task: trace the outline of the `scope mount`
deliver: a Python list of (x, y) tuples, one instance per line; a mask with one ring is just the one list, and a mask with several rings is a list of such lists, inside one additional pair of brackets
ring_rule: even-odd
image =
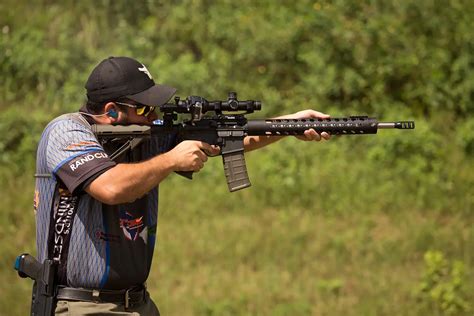
[(164, 122), (171, 122), (177, 119), (177, 114), (190, 114), (190, 123), (201, 120), (204, 114), (208, 112), (213, 112), (217, 115), (221, 115), (225, 112), (239, 112), (239, 114), (249, 114), (261, 109), (261, 102), (252, 100), (240, 101), (237, 98), (237, 92), (229, 92), (227, 100), (208, 101), (202, 97), (198, 96), (189, 96), (183, 101), (178, 95), (174, 99), (174, 103), (167, 103), (161, 106), (160, 105), (160, 110), (164, 115)]

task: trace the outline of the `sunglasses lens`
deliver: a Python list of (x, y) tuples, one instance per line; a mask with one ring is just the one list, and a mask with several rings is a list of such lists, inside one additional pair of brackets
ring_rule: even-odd
[(147, 116), (155, 110), (155, 108), (154, 106), (150, 106), (144, 105), (146, 106), (142, 106), (136, 107), (136, 111), (137, 115), (146, 116)]
[(144, 115), (146, 108), (146, 106), (141, 106), (143, 107), (137, 107), (136, 110), (137, 115)]

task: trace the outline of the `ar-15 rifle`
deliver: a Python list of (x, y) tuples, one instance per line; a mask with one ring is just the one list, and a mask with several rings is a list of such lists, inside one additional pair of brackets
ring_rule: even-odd
[[(191, 140), (197, 140), (220, 146), (228, 187), (231, 192), (251, 186), (247, 172), (244, 155), (244, 141), (245, 136), (268, 135), (303, 135), (304, 131), (312, 128), (319, 133), (326, 132), (333, 135), (349, 135), (376, 134), (379, 129), (415, 129), (414, 121), (387, 122), (383, 123), (367, 116), (353, 116), (340, 118), (318, 119), (272, 119), (248, 120), (245, 115), (261, 109), (261, 102), (252, 100), (238, 101), (236, 92), (230, 92), (226, 101), (210, 101), (198, 96), (189, 96), (184, 101), (175, 96), (175, 103), (168, 103), (160, 106), (160, 110), (163, 114), (163, 120), (157, 120), (155, 125), (148, 126), (136, 125), (121, 126), (117, 125), (92, 125), (93, 130), (101, 144), (112, 138), (124, 138), (130, 141), (110, 156), (113, 159), (129, 148), (134, 147), (137, 139), (148, 137), (152, 134), (174, 133), (178, 134), (178, 141)], [(190, 114), (190, 119), (175, 123), (179, 114)], [(192, 172), (178, 172), (191, 180)], [(206, 112), (213, 112), (213, 115), (205, 116)]]

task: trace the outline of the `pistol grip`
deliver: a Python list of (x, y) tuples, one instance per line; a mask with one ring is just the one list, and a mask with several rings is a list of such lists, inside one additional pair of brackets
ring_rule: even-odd
[(188, 179), (192, 180), (194, 171), (176, 171), (176, 173)]
[(34, 280), (36, 280), (40, 274), (40, 273), (42, 266), (34, 257), (26, 253), (24, 253), (16, 258), (15, 262), (14, 269), (17, 270), (19, 276), (23, 278), (29, 277), (30, 278)]

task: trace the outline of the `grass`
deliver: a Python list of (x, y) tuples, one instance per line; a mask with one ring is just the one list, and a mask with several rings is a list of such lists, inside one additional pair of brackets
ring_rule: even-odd
[[(450, 264), (458, 260), (465, 266), (466, 274), (456, 295), (469, 302), (474, 302), (474, 215), (472, 208), (472, 165), (462, 162), (443, 173), (452, 183), (453, 189), (448, 189), (429, 179), (421, 183), (423, 190), (416, 190), (416, 184), (396, 177), (386, 181), (390, 174), (390, 169), (383, 170), (384, 163), (370, 162), (362, 154), (360, 162), (332, 157), (346, 157), (354, 150), (342, 139), (330, 144), (306, 147), (314, 159), (295, 157), (301, 164), (292, 164), (290, 155), (265, 149), (248, 155), (247, 161), (253, 185), (250, 189), (231, 194), (227, 192), (220, 159), (211, 159), (206, 168), (191, 181), (173, 175), (161, 186), (159, 226), (155, 257), (148, 283), (151, 294), (164, 315), (452, 315), (440, 309), (441, 300), (420, 299), (416, 294), (426, 270), (423, 255), (429, 251), (441, 251)], [(23, 252), (35, 253), (34, 220), (32, 209), (33, 182), (31, 170), (12, 178), (4, 169), (1, 188), (0, 237), (3, 255), (0, 260), (0, 292), (0, 315), (26, 315), (29, 309), (31, 282), (18, 278), (12, 268), (15, 257)], [(297, 143), (286, 142), (285, 147), (297, 152)], [(272, 159), (278, 161), (272, 165), (264, 163)], [(464, 170), (463, 175), (455, 176), (457, 170)]]
[[(446, 217), (428, 212), (419, 213), (408, 210), (398, 213), (371, 212), (360, 217), (357, 213), (341, 214), (323, 214), (301, 209), (274, 209), (204, 212), (186, 213), (164, 208), (160, 215), (157, 248), (148, 286), (163, 315), (420, 315), (420, 306), (413, 294), (419, 283), (424, 267), (422, 254), (431, 249), (440, 250), (451, 259), (460, 259), (468, 269), (469, 277), (464, 281), (469, 287), (467, 292), (472, 300), (474, 232), (472, 225), (473, 219), (459, 216)], [(19, 279), (11, 268), (14, 256), (25, 250), (31, 251), (34, 230), (30, 215), (26, 215), (26, 225), (2, 236), (5, 255), (2, 260), (2, 284), (9, 284), (2, 291), (0, 315), (25, 315), (28, 309), (30, 282)]]
[[(149, 284), (152, 295), (157, 301), (164, 315), (418, 315), (419, 305), (413, 293), (419, 284), (423, 268), (423, 253), (430, 249), (438, 249), (449, 254), (450, 258), (460, 258), (469, 267), (473, 266), (473, 258), (469, 251), (474, 248), (474, 235), (470, 222), (460, 218), (440, 218), (433, 214), (387, 214), (376, 212), (361, 217), (356, 214), (331, 216), (296, 209), (278, 210), (267, 209), (254, 212), (224, 212), (210, 218), (204, 216), (192, 219), (169, 212), (161, 215), (157, 253)], [(465, 284), (474, 284), (472, 272)]]

